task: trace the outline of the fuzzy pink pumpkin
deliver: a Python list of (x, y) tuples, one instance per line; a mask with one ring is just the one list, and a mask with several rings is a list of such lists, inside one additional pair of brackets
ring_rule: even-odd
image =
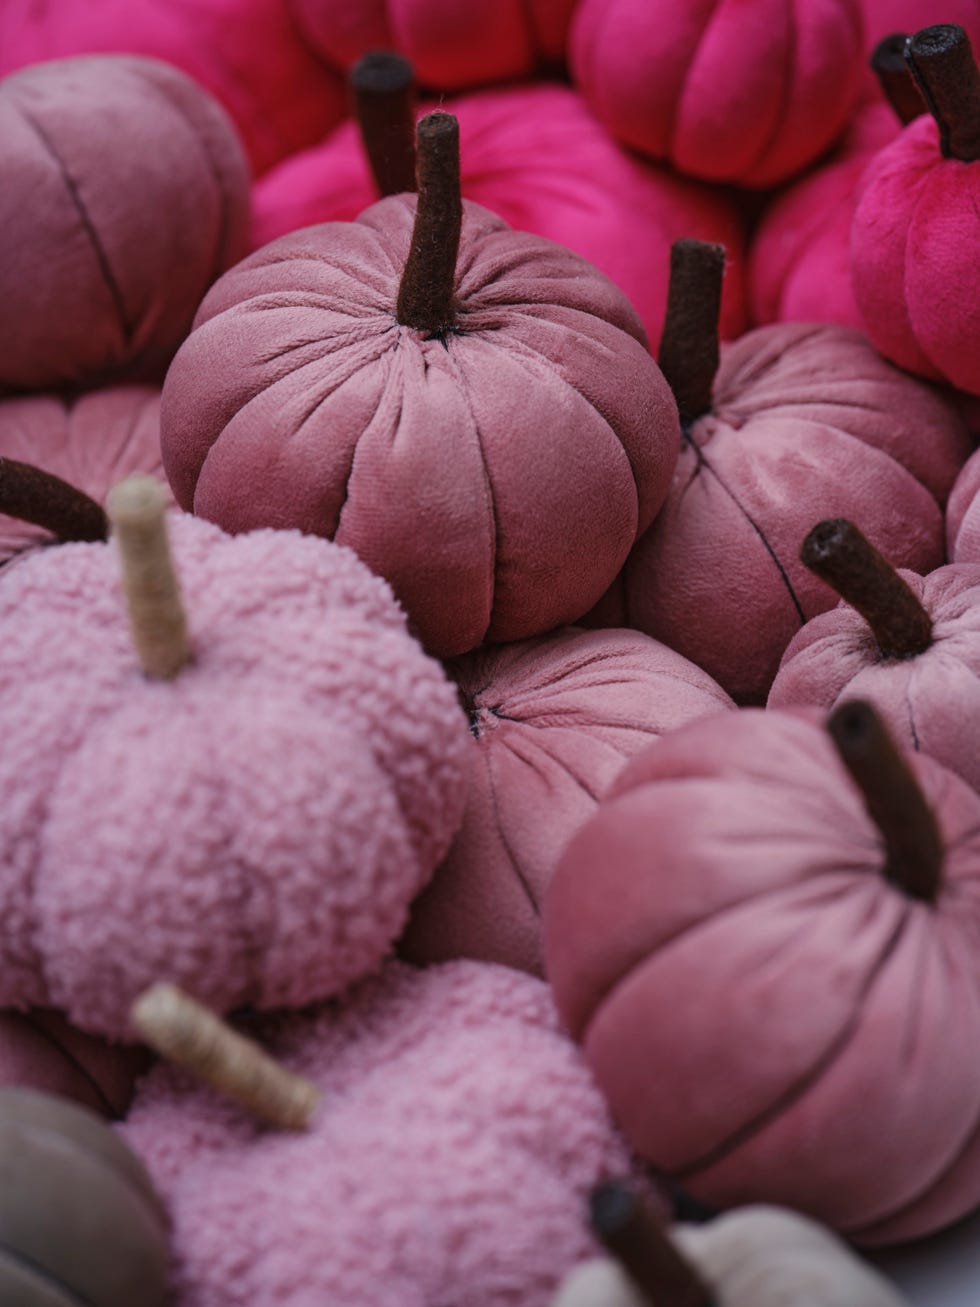
[(594, 810), (627, 758), (651, 741), (692, 720), (732, 705), (726, 694), (697, 666), (638, 632), (615, 630), (587, 632), (571, 628), (534, 640), (480, 649), (447, 665), (470, 716), (469, 786), (462, 825), (428, 889), (415, 901), (400, 951), (412, 961), (427, 962), (466, 957), (495, 961), (537, 973), (542, 969), (540, 903), (564, 845)]
[(420, 124), (420, 203), (407, 194), (381, 200), (353, 223), (328, 223), (285, 237), (244, 260), (212, 289), (166, 378), (161, 416), (164, 463), (178, 503), (234, 532), (260, 525), (291, 526), (350, 545), (372, 569), (389, 580), (424, 645), (442, 657), (462, 653), (482, 642), (522, 639), (576, 619), (600, 597), (666, 495), (678, 448), (677, 409), (659, 369), (647, 353), (643, 327), (623, 294), (582, 259), (546, 240), (512, 231), (494, 214), (459, 197), (457, 127), (451, 115), (431, 114)]
[(308, 1133), (296, 1135), (263, 1130), (209, 1092), (190, 1088), (185, 1078), (162, 1066), (147, 1077), (121, 1134), (143, 1160), (173, 1216), (178, 1301), (186, 1307), (252, 1307), (259, 1303), (295, 1307), (315, 1301), (357, 1307), (399, 1304), (408, 1307), (546, 1307), (561, 1275), (596, 1246), (581, 1220), (585, 1196), (596, 1181), (627, 1166), (627, 1152), (577, 1051), (558, 1027), (549, 990), (539, 981), (501, 967), (462, 961), (419, 972), (396, 962), (353, 992), (345, 1003), (253, 1024), (252, 1029), (286, 1066), (311, 1078), (324, 1092)]
[(189, 628), (179, 659), (172, 660), (160, 628), (174, 616), (158, 560), (150, 560), (163, 611), (146, 608), (132, 578), (130, 533), (142, 531), (134, 509), (119, 507), (117, 531), (126, 531), (125, 577), (139, 658), (129, 631), (115, 542), (36, 551), (0, 576), (0, 611), (6, 635), (0, 655), (0, 719), (5, 743), (0, 770), (6, 817), (0, 835), (0, 1004), (58, 1006), (83, 1028), (120, 1037), (128, 1032), (127, 1008), (139, 990), (158, 978), (175, 979), (218, 1008), (299, 1004), (335, 992), (376, 965), (405, 923), (408, 902), (426, 882), (460, 820), (464, 792), (465, 719), (444, 673), (412, 641), (389, 589), (346, 549), (292, 532), (261, 531), (232, 540), (210, 523), (176, 514), (169, 527)]
[(600, 118), (620, 141), (651, 157), (666, 160), (686, 175), (762, 189), (783, 182), (821, 156), (843, 129), (859, 88), (863, 39), (859, 0), (756, 0), (750, 5), (734, 0), (580, 0), (570, 34), (569, 57), (573, 78)]
[(582, 1047), (620, 1125), (641, 1155), (704, 1200), (723, 1207), (758, 1200), (792, 1206), (867, 1244), (914, 1237), (954, 1221), (980, 1202), (980, 1066), (975, 1056), (980, 796), (932, 759), (896, 749), (867, 705), (847, 704), (835, 713), (828, 732), (817, 713), (746, 710), (694, 723), (636, 756), (565, 852), (545, 904), (547, 970), (560, 1012)]
[(254, 170), (259, 173), (290, 153), (315, 141), (344, 115), (346, 105), (342, 79), (312, 54), (292, 21), (287, 0), (46, 0), (41, 6), (33, 0), (5, 0), (0, 9), (0, 75), (39, 62), (83, 54), (116, 52), (145, 55), (176, 66), (207, 90), (224, 106), (240, 133)]
[(215, 278), (241, 255), (248, 228), (247, 166), (232, 125), (221, 107), (184, 73), (157, 61), (120, 54), (60, 60), (30, 67), (0, 79), (0, 155), (4, 184), (0, 198), (0, 227), (4, 234), (4, 257), (0, 265), (0, 393), (160, 377), (189, 328), (201, 297)]

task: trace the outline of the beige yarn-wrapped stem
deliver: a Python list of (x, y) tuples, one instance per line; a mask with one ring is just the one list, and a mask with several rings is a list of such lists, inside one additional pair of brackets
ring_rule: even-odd
[(240, 1103), (265, 1122), (278, 1128), (307, 1130), (320, 1099), (320, 1091), (312, 1082), (283, 1068), (252, 1041), (234, 1031), (224, 1021), (172, 984), (159, 983), (144, 991), (131, 1008), (131, 1021), (144, 1040), (167, 1060), (197, 1076), (204, 1083)]
[(122, 583), (128, 609), (133, 640), (140, 663), (147, 677), (172, 680), (190, 660), (191, 654), (186, 618), (170, 551), (165, 522), (167, 495), (160, 483), (150, 476), (133, 475), (112, 489), (106, 499), (107, 512), (118, 546), (122, 572)]

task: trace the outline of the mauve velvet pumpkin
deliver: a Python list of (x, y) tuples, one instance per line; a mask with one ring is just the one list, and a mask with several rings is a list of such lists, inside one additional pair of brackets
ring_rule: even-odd
[(229, 118), (213, 98), (183, 73), (158, 61), (123, 55), (101, 55), (36, 64), (0, 80), (0, 161), (4, 178), (0, 199), (0, 229), (4, 234), (4, 257), (0, 264), (0, 393), (159, 377), (188, 330), (204, 291), (241, 253), (248, 234), (247, 165)]
[(817, 713), (747, 710), (696, 722), (636, 756), (568, 848), (553, 878), (545, 906), (546, 966), (562, 1017), (578, 1039), (619, 1123), (640, 1154), (706, 1202), (726, 1206), (761, 1200), (796, 1207), (865, 1244), (923, 1235), (964, 1215), (980, 1201), (980, 1065), (976, 1057), (980, 855), (980, 798), (960, 779), (923, 755), (903, 755), (932, 807), (944, 852), (938, 898), (931, 904), (908, 896), (885, 879), (882, 837)]
[(946, 537), (948, 558), (951, 563), (980, 563), (980, 450), (976, 450), (964, 465), (950, 493), (946, 516)]
[(394, 313), (415, 219), (416, 197), (402, 194), (378, 202), (352, 223), (327, 223), (283, 237), (244, 260), (213, 287), (166, 378), (161, 416), (164, 463), (178, 503), (234, 532), (260, 525), (291, 526), (347, 544), (390, 583), (426, 648), (442, 656), (459, 655), (480, 643), (527, 638), (578, 618), (601, 596), (665, 497), (679, 446), (676, 404), (648, 350), (641, 322), (621, 291), (583, 259), (542, 238), (512, 231), (495, 214), (464, 200), (451, 331), (433, 334), (400, 324)]
[(732, 705), (728, 697), (699, 667), (638, 632), (615, 630), (587, 632), (571, 628), (537, 639), (477, 650), (446, 665), (468, 710), (474, 742), (469, 753), (467, 800), (462, 824), (428, 888), (413, 902), (408, 928), (399, 948), (409, 960), (425, 963), (467, 956), (540, 973), (541, 968), (540, 904), (558, 857), (570, 837), (588, 817), (627, 758), (651, 741), (692, 720)]
[(818, 158), (842, 130), (856, 97), (862, 69), (863, 40), (859, 0), (683, 0), (580, 0), (572, 25), (568, 55), (573, 78), (600, 118), (621, 141), (645, 154), (671, 162), (682, 174), (761, 189), (785, 181)]

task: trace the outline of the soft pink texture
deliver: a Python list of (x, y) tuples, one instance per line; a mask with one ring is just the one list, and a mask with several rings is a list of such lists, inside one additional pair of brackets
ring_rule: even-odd
[[(689, 237), (726, 245), (728, 267), (723, 292), (721, 331), (728, 338), (744, 329), (743, 224), (734, 201), (727, 195), (638, 160), (616, 143), (575, 90), (555, 84), (540, 83), (473, 94), (439, 105), (459, 118), (463, 195), (499, 214), (510, 226), (552, 239), (592, 262), (621, 288), (637, 310), (652, 344), (658, 342), (666, 305), (670, 245), (676, 238)], [(326, 221), (351, 220), (378, 198), (355, 123), (339, 126), (325, 142), (281, 163), (255, 186), (253, 201), (253, 243), (257, 246), (300, 227)]]
[(225, 108), (241, 134), (253, 168), (259, 173), (290, 153), (313, 142), (340, 120), (347, 106), (343, 80), (310, 52), (289, 16), (287, 0), (43, 0), (5, 0), (0, 7), (0, 75), (35, 62), (88, 53), (119, 52), (146, 55), (178, 67), (212, 93)]
[(950, 563), (980, 563), (980, 450), (976, 450), (964, 465), (950, 493), (946, 515), (946, 533), (947, 553)]
[(620, 140), (649, 156), (670, 161), (680, 172), (705, 179), (761, 188), (782, 183), (820, 156), (842, 130), (855, 99), (862, 70), (863, 41), (859, 0), (675, 0), (580, 0), (572, 26), (568, 55), (574, 79), (601, 119)]
[[(109, 489), (135, 471), (163, 477), (159, 430), (159, 388), (135, 386), (118, 386), (70, 398), (50, 394), (0, 400), (0, 455), (34, 465), (56, 475), (102, 504)], [(53, 542), (53, 536), (43, 528), (0, 514), (0, 564), (28, 549)]]
[(162, 1067), (146, 1079), (122, 1134), (144, 1161), (173, 1215), (178, 1307), (303, 1307), (314, 1302), (355, 1307), (547, 1307), (559, 1280), (573, 1263), (595, 1250), (583, 1216), (587, 1191), (597, 1181), (628, 1168), (627, 1154), (577, 1050), (558, 1028), (548, 988), (536, 979), (484, 963), (459, 962), (420, 972), (396, 963), (357, 990), (346, 1005), (263, 1022), (256, 1032), (279, 1060), (311, 1077), (325, 1093), (309, 1134), (263, 1130), (237, 1109)]
[(935, 380), (944, 380), (971, 394), (980, 395), (980, 270), (974, 252), (980, 239), (980, 162), (966, 163), (940, 156), (937, 122), (925, 113), (908, 125), (894, 142), (879, 153), (865, 175), (851, 230), (851, 262), (854, 297), (868, 335), (882, 354), (910, 372)]
[(980, 751), (977, 747), (976, 723), (980, 710), (980, 564), (965, 563), (940, 568), (924, 578), (910, 572), (901, 572), (933, 620), (933, 642), (923, 653), (907, 658), (883, 658), (867, 623), (854, 609), (843, 603), (808, 622), (788, 645), (768, 698), (770, 708), (810, 703), (828, 710), (843, 700), (864, 699), (874, 704), (896, 737), (907, 747), (922, 750), (980, 791)]
[(648, 355), (642, 326), (622, 292), (582, 259), (539, 237), (513, 232), (491, 212), (466, 201), (457, 271), (456, 328), (442, 340), (398, 324), (393, 313), (413, 226), (415, 196), (381, 200), (353, 223), (331, 223), (285, 236), (242, 262), (213, 287), (166, 378), (161, 417), (164, 464), (179, 504), (236, 532), (259, 525), (292, 526), (350, 545), (374, 571), (388, 578), (424, 645), (442, 657), (465, 652), (484, 640), (505, 641), (531, 636), (576, 619), (600, 597), (666, 496), (679, 444), (677, 408), (656, 363)]
[(438, 89), (457, 90), (474, 85), (523, 77), (563, 63), (568, 28), (577, 0), (359, 0), (286, 0), (298, 26), (312, 46), (329, 62), (346, 70), (363, 54), (376, 49), (397, 50), (410, 59), (421, 82)]
[(980, 798), (957, 777), (922, 755), (905, 755), (934, 809), (946, 850), (942, 890), (935, 906), (911, 899), (884, 880), (882, 840), (817, 714), (746, 710), (694, 723), (634, 757), (594, 816), (571, 842), (554, 876), (545, 906), (546, 964), (561, 1014), (578, 1038), (620, 1125), (643, 1157), (679, 1179), (695, 1196), (723, 1207), (757, 1200), (793, 1206), (866, 1243), (918, 1236), (955, 1220), (980, 1202), (980, 1064), (975, 1056), (980, 895)]
[(820, 519), (849, 517), (894, 564), (926, 571), (943, 563), (943, 502), (971, 446), (961, 421), (950, 401), (884, 362), (861, 333), (838, 325), (776, 324), (755, 330), (723, 350), (710, 413), (694, 422), (683, 448), (668, 500), (656, 521), (633, 550), (619, 582), (598, 612), (609, 624), (637, 626), (700, 664), (739, 702), (763, 703), (785, 646), (806, 620), (836, 603), (834, 592), (807, 570), (798, 557), (804, 537)]
[(349, 550), (295, 533), (261, 531), (232, 540), (210, 523), (174, 514), (170, 532), (195, 656), (172, 682), (149, 681), (138, 667), (122, 603), (115, 546), (77, 544), (31, 554), (0, 576), (0, 729), (4, 738), (0, 774), (6, 816), (0, 832), (0, 1005), (57, 1005), (85, 1029), (123, 1036), (130, 1002), (151, 981), (170, 978), (215, 1006), (300, 1004), (333, 993), (375, 966), (405, 923), (408, 902), (428, 879), (461, 819), (467, 727), (451, 684), (410, 637), (387, 584), (372, 576)]
[(697, 666), (639, 632), (616, 630), (586, 632), (571, 628), (531, 641), (480, 649), (447, 665), (470, 712), (469, 788), (463, 823), (428, 889), (415, 901), (400, 952), (414, 962), (433, 962), (464, 956), (498, 962), (541, 974), (540, 904), (560, 854), (571, 836), (594, 811), (600, 798), (628, 758), (651, 741), (692, 720), (732, 705), (726, 694)]
[(4, 182), (0, 195), (0, 228), (4, 235), (4, 257), (0, 264), (0, 393), (160, 377), (190, 326), (201, 297), (214, 279), (241, 255), (248, 232), (248, 169), (231, 122), (218, 104), (185, 74), (156, 60), (105, 54), (31, 66), (0, 80), (0, 157)]

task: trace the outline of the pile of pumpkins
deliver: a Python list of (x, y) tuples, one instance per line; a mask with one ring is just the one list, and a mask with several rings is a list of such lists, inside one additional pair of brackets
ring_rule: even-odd
[(980, 1068), (972, 1051), (980, 991), (980, 451), (980, 263), (980, 3), (950, 0), (941, 26), (925, 1), (405, 0), (351, 6), (335, 0), (8, 0), (0, 14), (0, 229), (0, 624), (0, 1302), (130, 1306), (565, 1307), (898, 1307), (898, 1293), (850, 1251), (929, 1235), (980, 1207)]

